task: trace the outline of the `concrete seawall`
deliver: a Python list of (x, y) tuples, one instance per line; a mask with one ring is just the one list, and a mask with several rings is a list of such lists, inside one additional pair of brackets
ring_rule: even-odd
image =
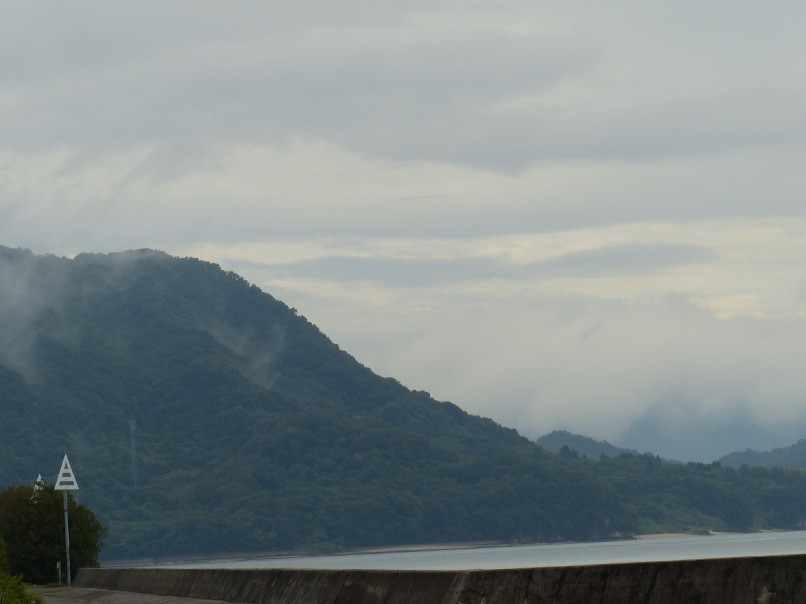
[(283, 569), (243, 570), (225, 569), (80, 569), (75, 582), (75, 587), (252, 604), (534, 604), (540, 603), (763, 604), (806, 602), (806, 555), (780, 556), (505, 570), (433, 571), (301, 570)]

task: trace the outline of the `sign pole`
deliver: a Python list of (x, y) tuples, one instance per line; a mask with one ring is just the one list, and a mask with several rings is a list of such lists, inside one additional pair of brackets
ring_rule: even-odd
[(63, 491), (64, 511), (65, 535), (67, 568), (67, 584), (69, 591), (71, 588), (71, 573), (70, 552), (69, 529), (68, 506), (68, 495), (66, 490)]
[(69, 529), (68, 506), (68, 490), (78, 490), (78, 485), (66, 454), (65, 454), (59, 474), (54, 489), (63, 491), (65, 530), (65, 541), (67, 565), (67, 583), (68, 589), (71, 589), (71, 571), (70, 552)]

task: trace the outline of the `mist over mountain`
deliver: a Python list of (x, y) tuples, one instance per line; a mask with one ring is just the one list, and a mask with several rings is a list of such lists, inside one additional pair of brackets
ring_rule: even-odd
[(105, 558), (281, 551), (329, 551), (353, 547), (484, 540), (511, 542), (620, 538), (638, 532), (678, 531), (703, 526), (721, 530), (799, 527), (806, 507), (806, 476), (799, 471), (733, 470), (714, 464), (664, 464), (658, 456), (629, 454), (596, 460), (549, 453), (512, 430), (373, 373), (336, 345), (298, 312), (218, 265), (148, 250), (111, 254), (83, 254), (71, 259), (0, 247), (0, 404), (5, 437), (0, 440), (0, 486), (55, 479), (64, 453), (68, 454), (80, 488), (77, 495), (110, 528)]
[(708, 463), (719, 460), (740, 447), (763, 450), (781, 446), (788, 442), (793, 442), (806, 432), (806, 423), (794, 418), (785, 428), (780, 426), (765, 426), (748, 410), (742, 407), (704, 411), (693, 401), (674, 399), (653, 406), (631, 423), (618, 439), (617, 444), (624, 447), (641, 451), (651, 451), (666, 458)]

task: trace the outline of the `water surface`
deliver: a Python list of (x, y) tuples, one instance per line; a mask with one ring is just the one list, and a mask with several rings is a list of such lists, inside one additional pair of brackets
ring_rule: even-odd
[(213, 568), (258, 569), (281, 568), (407, 570), (454, 570), (499, 569), (604, 564), (635, 562), (687, 560), (734, 557), (763, 556), (806, 553), (806, 531), (647, 538), (626, 541), (541, 545), (528, 545), (407, 551), (291, 557), (274, 557), (163, 564), (175, 568)]

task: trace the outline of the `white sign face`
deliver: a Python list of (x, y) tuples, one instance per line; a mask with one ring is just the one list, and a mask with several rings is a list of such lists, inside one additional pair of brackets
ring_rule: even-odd
[(56, 490), (60, 490), (64, 491), (69, 490), (77, 490), (79, 489), (69, 462), (67, 455), (65, 455), (62, 464), (61, 469), (54, 488)]

